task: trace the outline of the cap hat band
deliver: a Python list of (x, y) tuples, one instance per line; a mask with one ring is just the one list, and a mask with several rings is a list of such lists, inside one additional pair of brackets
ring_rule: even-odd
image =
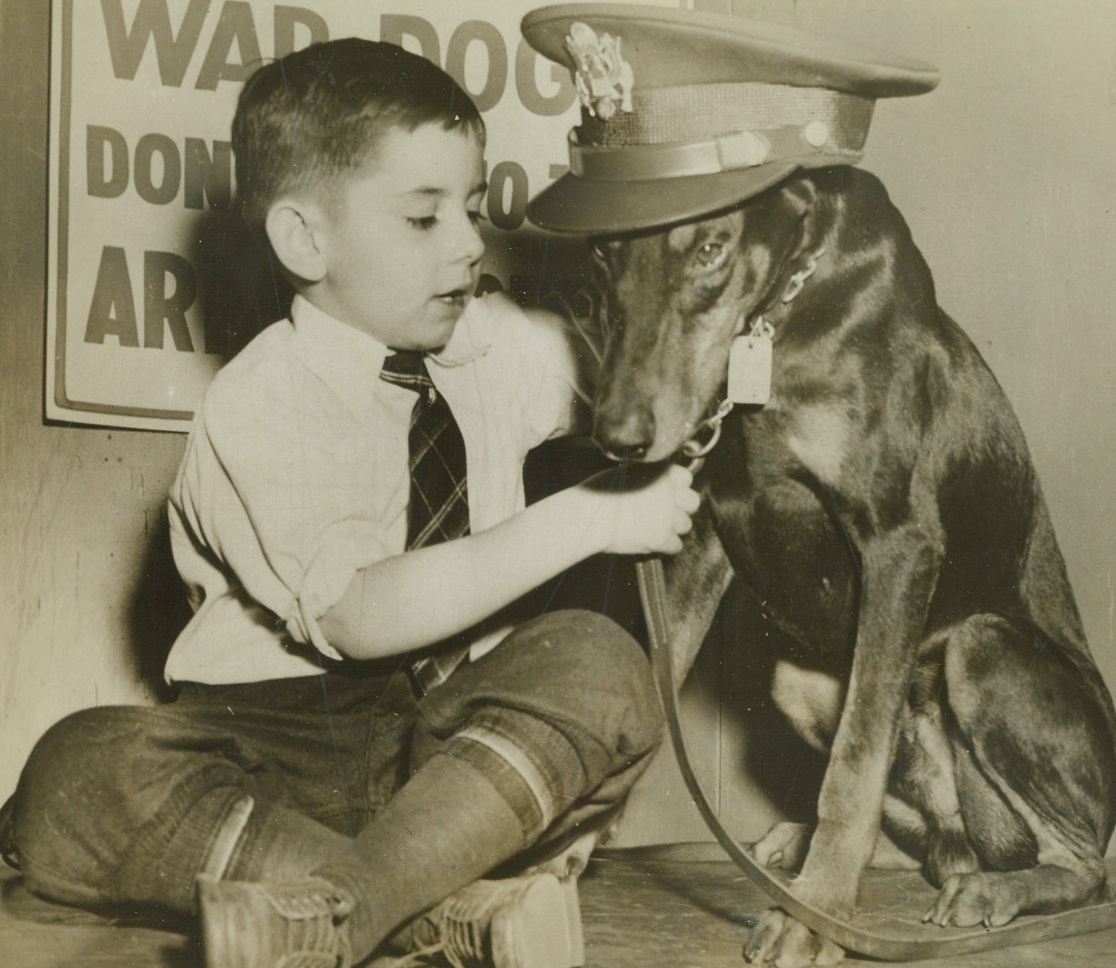
[(810, 168), (812, 155), (818, 164), (855, 163), (863, 153), (857, 149), (840, 148), (830, 144), (815, 146), (808, 143), (802, 127), (792, 126), (756, 132), (740, 132), (706, 141), (686, 144), (634, 146), (623, 149), (581, 145), (572, 140), (569, 146), (570, 172), (576, 176), (597, 180), (634, 181), (712, 174), (750, 168), (765, 164), (791, 161)]
[(604, 146), (621, 146), (692, 141), (706, 139), (715, 134), (822, 122), (858, 149), (864, 145), (875, 99), (828, 89), (755, 82), (738, 82), (635, 89), (632, 95), (632, 111), (617, 111), (607, 122), (584, 112), (579, 141)]
[[(826, 89), (746, 82), (651, 89), (634, 93), (632, 112), (618, 112), (606, 121), (584, 114), (582, 124), (571, 133), (569, 149), (572, 174), (589, 178), (624, 181), (708, 174), (791, 160), (808, 165), (811, 157), (854, 162), (860, 159), (874, 108), (874, 99)], [(710, 131), (726, 132), (710, 138)]]

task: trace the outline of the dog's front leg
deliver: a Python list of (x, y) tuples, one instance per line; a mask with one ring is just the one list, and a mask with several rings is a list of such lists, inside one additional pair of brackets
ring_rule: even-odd
[(668, 619), (671, 634), (670, 649), (674, 682), (679, 688), (689, 671), (713, 621), (720, 603), (733, 577), (731, 565), (715, 528), (707, 497), (693, 519), (693, 528), (685, 540), (682, 551), (665, 561)]
[[(938, 554), (921, 529), (911, 524), (864, 541), (860, 549), (863, 569), (858, 631), (849, 687), (819, 798), (818, 823), (801, 873), (791, 888), (803, 902), (846, 921), (854, 911), (861, 873), (869, 863), (877, 839), (889, 770), (897, 737), (898, 724), (937, 573)], [(835, 963), (843, 954), (833, 943), (820, 938), (777, 909), (763, 914), (744, 953), (750, 962), (775, 962), (782, 968)]]

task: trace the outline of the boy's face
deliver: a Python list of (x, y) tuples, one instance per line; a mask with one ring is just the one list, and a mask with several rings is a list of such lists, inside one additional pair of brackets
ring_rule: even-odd
[(323, 310), (395, 349), (438, 349), (446, 344), (477, 284), (484, 247), (479, 230), (480, 206), (485, 190), (482, 147), (475, 136), (464, 130), (447, 131), (430, 123), (410, 132), (398, 128), (387, 134), (373, 163), (345, 179), (329, 212), (322, 212), (321, 235), (326, 275), (305, 294)]

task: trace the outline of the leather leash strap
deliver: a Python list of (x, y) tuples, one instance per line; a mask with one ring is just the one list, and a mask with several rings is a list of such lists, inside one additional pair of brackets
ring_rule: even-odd
[(649, 638), (654, 676), (666, 716), (674, 750), (684, 781), (705, 822), (727, 854), (747, 876), (789, 914), (815, 932), (856, 954), (891, 961), (910, 961), (978, 952), (1091, 932), (1116, 926), (1116, 902), (1111, 901), (1050, 915), (1025, 916), (999, 928), (947, 928), (897, 920), (894, 929), (881, 930), (878, 926), (864, 927), (838, 919), (797, 899), (782, 882), (754, 860), (723, 827), (702, 790), (687, 754), (682, 733), (669, 646), (671, 635), (667, 619), (665, 578), (661, 558), (655, 557), (636, 562), (636, 573)]

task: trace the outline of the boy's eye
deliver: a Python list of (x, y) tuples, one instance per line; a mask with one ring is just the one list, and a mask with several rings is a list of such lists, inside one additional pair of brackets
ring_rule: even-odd
[(469, 220), (475, 224), (479, 224), (487, 221), (487, 219), (480, 210), (471, 210), (467, 212)]
[(414, 228), (424, 231), (432, 229), (437, 223), (437, 215), (428, 215), (430, 216), (412, 217), (408, 217), (407, 222)]

